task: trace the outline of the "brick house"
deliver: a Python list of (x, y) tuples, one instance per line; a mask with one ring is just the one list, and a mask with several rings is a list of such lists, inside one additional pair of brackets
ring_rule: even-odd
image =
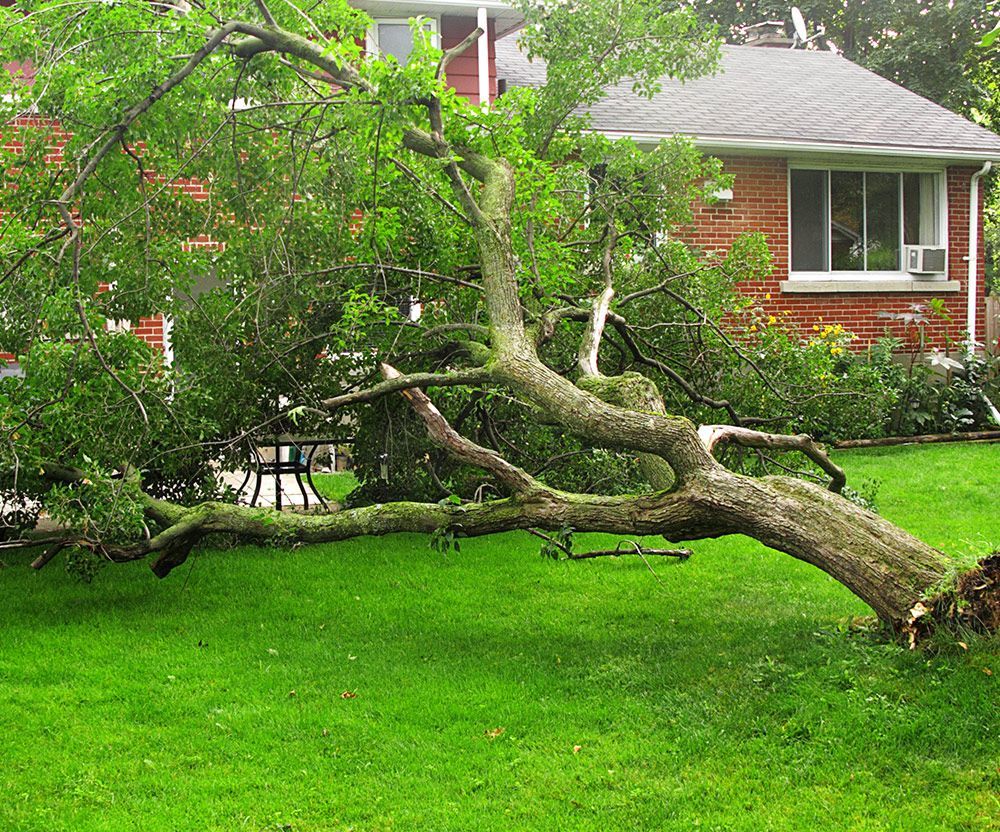
[[(972, 332), (979, 343), (985, 336), (981, 178), (1000, 154), (999, 136), (833, 53), (790, 48), (792, 41), (766, 35), (741, 46), (724, 46), (719, 73), (683, 83), (666, 78), (652, 100), (636, 96), (627, 83), (611, 88), (605, 98), (590, 109), (592, 128), (612, 137), (630, 137), (643, 146), (677, 135), (689, 136), (701, 150), (721, 159), (735, 183), (714, 205), (696, 205), (694, 225), (683, 232), (686, 240), (706, 251), (725, 250), (742, 232), (765, 232), (775, 265), (771, 277), (741, 287), (758, 298), (766, 313), (782, 316), (806, 332), (821, 319), (856, 332), (859, 346), (869, 344), (888, 330), (900, 336), (902, 326), (878, 314), (903, 312), (913, 304), (941, 298), (953, 322), (932, 321), (929, 336), (940, 343), (945, 332), (956, 343)], [(497, 65), (501, 86), (535, 86), (544, 82), (545, 66), (522, 57), (512, 36), (497, 43)]]
[[(664, 79), (662, 90), (649, 101), (633, 94), (628, 84), (618, 85), (590, 111), (593, 129), (648, 145), (675, 134), (691, 136), (698, 147), (722, 160), (735, 185), (712, 205), (695, 205), (695, 221), (685, 239), (707, 251), (723, 250), (745, 231), (765, 232), (775, 262), (772, 276), (742, 288), (757, 297), (766, 310), (808, 330), (821, 318), (856, 332), (863, 346), (897, 325), (878, 314), (904, 311), (912, 304), (942, 298), (953, 322), (935, 322), (930, 335), (961, 341), (970, 330), (980, 342), (985, 334), (981, 178), (992, 160), (1000, 160), (1000, 137), (832, 53), (787, 48), (790, 42), (762, 36), (758, 46), (724, 47), (720, 73), (684, 83)], [(514, 34), (522, 22), (520, 15), (500, 0), (353, 0), (374, 19), (366, 48), (405, 60), (413, 43), (407, 19), (422, 14), (444, 50), (459, 44), (478, 24), (487, 33), (448, 66), (448, 83), (475, 103), (496, 97), (505, 87), (538, 85), (545, 80), (544, 64), (528, 62), (518, 51)], [(46, 164), (60, 165), (67, 136), (58, 123), (32, 115), (0, 128), (0, 147), (17, 153), (19, 130), (45, 124), (52, 136)], [(169, 353), (169, 325), (158, 315), (135, 323), (135, 333)], [(211, 199), (211, 182), (180, 178), (172, 184), (195, 200)], [(4, 65), (31, 84), (32, 68), (14, 61)], [(221, 246), (221, 242), (202, 234), (184, 246)]]

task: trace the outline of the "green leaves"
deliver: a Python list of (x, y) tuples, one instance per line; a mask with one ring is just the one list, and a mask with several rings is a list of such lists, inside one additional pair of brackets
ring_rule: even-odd
[(1000, 35), (1000, 22), (998, 22), (995, 27), (984, 35), (979, 44), (982, 48), (988, 48), (992, 46)]
[(539, 533), (543, 538), (539, 553), (542, 558), (557, 560), (573, 550), (573, 538), (574, 530), (568, 526), (564, 526), (552, 535), (544, 535)]
[(514, 5), (525, 15), (526, 25), (518, 39), (529, 58), (540, 58), (546, 62), (548, 83), (539, 91), (534, 110), (526, 121), (526, 133), (534, 148), (546, 150), (564, 120), (575, 111), (599, 100), (609, 86), (626, 81), (638, 95), (649, 97), (659, 89), (659, 79), (666, 75), (676, 78), (692, 78), (712, 70), (718, 58), (718, 40), (715, 28), (704, 24), (689, 7), (681, 6), (668, 9), (654, 0), (641, 0), (624, 5), (614, 0), (589, 0), (585, 3), (560, 3), (541, 0), (520, 0)]
[(443, 555), (447, 555), (452, 549), (458, 554), (461, 550), (459, 535), (455, 528), (451, 527), (442, 527), (437, 529), (430, 535), (428, 543), (429, 547)]

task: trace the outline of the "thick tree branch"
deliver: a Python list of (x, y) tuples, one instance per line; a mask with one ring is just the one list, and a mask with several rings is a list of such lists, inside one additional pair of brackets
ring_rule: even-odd
[(613, 286), (609, 285), (593, 300), (592, 307), (580, 344), (577, 363), (580, 373), (586, 376), (599, 376), (598, 357), (602, 337), (614, 291)]
[(489, 380), (490, 374), (487, 369), (478, 367), (465, 370), (459, 370), (449, 373), (416, 373), (388, 378), (384, 381), (371, 387), (325, 399), (320, 405), (330, 412), (345, 406), (369, 402), (393, 393), (415, 388), (462, 386), (479, 384)]
[(359, 88), (373, 93), (373, 88), (353, 66), (337, 61), (325, 53), (323, 42), (317, 42), (286, 30), (270, 26), (265, 26), (243, 21), (235, 21), (225, 25), (232, 28), (230, 32), (247, 36), (232, 43), (234, 55), (246, 60), (264, 52), (277, 52), (297, 57), (328, 73), (330, 80), (341, 87)]
[(613, 222), (609, 222), (607, 237), (602, 253), (602, 271), (604, 279), (604, 287), (600, 294), (594, 298), (578, 353), (578, 368), (583, 376), (599, 376), (598, 357), (602, 338), (612, 300), (615, 294), (613, 285), (612, 260), (618, 237)]
[(214, 533), (230, 533), (251, 540), (311, 543), (332, 542), (367, 535), (384, 535), (399, 532), (430, 532), (446, 528), (461, 536), (479, 536), (514, 530), (539, 529), (555, 531), (568, 526), (579, 532), (603, 532), (625, 535), (663, 535), (669, 539), (697, 538), (710, 534), (714, 524), (709, 507), (686, 492), (633, 497), (608, 497), (565, 493), (542, 487), (529, 489), (512, 498), (458, 505), (433, 503), (392, 502), (326, 514), (303, 514), (219, 503), (205, 503), (189, 509), (164, 501), (147, 498), (147, 514), (169, 527), (149, 540), (126, 546), (101, 546), (101, 554), (114, 562), (140, 559), (152, 554), (158, 556), (153, 565), (158, 577), (165, 577), (202, 537)]
[(709, 452), (713, 452), (719, 445), (728, 443), (748, 448), (765, 449), (800, 452), (811, 460), (830, 476), (829, 490), (839, 494), (846, 484), (846, 472), (832, 461), (823, 446), (806, 434), (790, 435), (765, 433), (730, 425), (705, 425), (698, 428), (698, 433)]
[[(431, 440), (459, 460), (489, 472), (516, 494), (540, 487), (539, 483), (526, 472), (504, 459), (497, 452), (478, 445), (455, 431), (422, 390), (410, 387), (400, 391), (424, 422)], [(384, 362), (380, 369), (387, 380), (397, 380), (404, 377), (394, 368)]]

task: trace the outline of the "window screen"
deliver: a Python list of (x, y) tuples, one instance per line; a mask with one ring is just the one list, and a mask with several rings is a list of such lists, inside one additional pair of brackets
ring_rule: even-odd
[(827, 271), (827, 238), (826, 234), (827, 220), (827, 172), (815, 170), (792, 170), (791, 175), (791, 213), (792, 271)]
[(406, 64), (413, 47), (413, 35), (408, 23), (378, 23), (378, 46), (382, 55), (391, 55), (395, 57), (399, 64)]

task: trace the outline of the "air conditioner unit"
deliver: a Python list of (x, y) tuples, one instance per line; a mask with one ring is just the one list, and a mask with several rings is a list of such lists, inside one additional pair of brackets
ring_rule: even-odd
[(947, 249), (939, 246), (928, 246), (910, 245), (905, 247), (905, 259), (906, 271), (919, 277), (924, 276), (943, 275), (946, 270)]

